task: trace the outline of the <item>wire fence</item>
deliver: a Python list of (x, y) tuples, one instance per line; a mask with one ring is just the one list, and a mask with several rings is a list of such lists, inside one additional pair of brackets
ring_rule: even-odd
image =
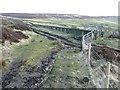
[(82, 45), (84, 46), (82, 46), (83, 50), (83, 54), (86, 60), (86, 62), (89, 68), (89, 72), (91, 77), (91, 81), (93, 82), (97, 89), (98, 88), (118, 88), (118, 82), (119, 84), (118, 75), (118, 66), (115, 65), (106, 60), (105, 59), (102, 55), (99, 55), (99, 54), (95, 49), (91, 47), (92, 37), (93, 39), (92, 33), (93, 32), (89, 33), (85, 35), (83, 35)]

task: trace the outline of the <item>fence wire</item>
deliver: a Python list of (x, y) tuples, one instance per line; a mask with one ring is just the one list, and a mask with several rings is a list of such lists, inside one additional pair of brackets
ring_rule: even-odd
[[(87, 34), (83, 36), (83, 42), (82, 42), (84, 46), (85, 45), (89, 48), (85, 48), (85, 50), (83, 45), (83, 49), (83, 54), (86, 60), (86, 62), (88, 65), (91, 78), (92, 81), (96, 87), (97, 88), (118, 88), (118, 82), (119, 84), (118, 75), (118, 67), (115, 65), (107, 61), (102, 55), (98, 54), (98, 53), (94, 48), (90, 48), (92, 47), (88, 45), (91, 45), (90, 41), (91, 43), (91, 38), (90, 37), (93, 37), (91, 35)], [(89, 38), (90, 38), (90, 40), (88, 39)], [(89, 59), (90, 56), (90, 61)]]

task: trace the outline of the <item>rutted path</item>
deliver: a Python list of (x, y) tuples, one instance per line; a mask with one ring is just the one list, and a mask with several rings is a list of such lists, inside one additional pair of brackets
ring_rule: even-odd
[(77, 47), (80, 48), (80, 43), (76, 43), (69, 40), (61, 36), (53, 34), (40, 30), (34, 29), (35, 28), (31, 29), (36, 33), (46, 37), (53, 40), (59, 40), (57, 39), (62, 40), (60, 41), (66, 45), (73, 47)]
[[(44, 56), (42, 60), (39, 61), (36, 65), (32, 66), (30, 66), (30, 69), (25, 71), (24, 72), (20, 71), (22, 66), (24, 66), (25, 58), (25, 56), (23, 55), (12, 62), (10, 66), (8, 71), (2, 76), (2, 87), (5, 88), (16, 88), (14, 87), (21, 88), (36, 88), (41, 87), (43, 82), (47, 80), (46, 79), (49, 77), (47, 75), (51, 70), (55, 60), (55, 57), (54, 56), (61, 50), (65, 48), (68, 48), (66, 47), (59, 46), (58, 48), (54, 48)], [(68, 46), (71, 47), (75, 47), (79, 48), (81, 46), (77, 43), (75, 43), (63, 37), (53, 34), (43, 31), (35, 29), (33, 29), (34, 32), (40, 35), (47, 37), (49, 39), (55, 40), (59, 41), (60, 40), (63, 44)]]
[(33, 30), (34, 32), (43, 36), (45, 36), (49, 38), (50, 39), (55, 40), (59, 40), (57, 39), (62, 40), (60, 41), (66, 45), (70, 46), (71, 47), (76, 47), (80, 48), (80, 44), (73, 42), (63, 37), (49, 33), (47, 32), (34, 29)]
[(43, 59), (34, 66), (29, 70), (25, 72), (20, 72), (19, 70), (22, 65), (25, 65), (23, 64), (24, 60), (25, 59), (20, 59), (20, 56), (17, 61), (16, 59), (13, 63), (12, 61), (10, 68), (7, 73), (3, 75), (2, 79), (3, 83), (2, 81), (2, 86), (6, 88), (15, 88), (13, 87), (22, 88), (35, 88), (39, 87), (40, 88), (42, 84), (47, 78), (47, 74), (51, 71), (53, 63), (54, 63), (55, 59), (54, 57), (58, 52), (59, 51), (65, 48), (61, 47), (58, 47), (60, 48), (55, 48), (50, 51), (50, 52), (45, 55)]

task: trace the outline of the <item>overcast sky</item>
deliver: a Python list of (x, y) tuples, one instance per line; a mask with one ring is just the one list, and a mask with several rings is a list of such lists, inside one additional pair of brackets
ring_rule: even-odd
[(115, 16), (113, 15), (117, 16), (118, 14), (118, 1), (120, 0), (1, 0), (0, 3), (0, 13), (52, 13), (69, 14), (78, 14), (82, 15), (97, 16)]

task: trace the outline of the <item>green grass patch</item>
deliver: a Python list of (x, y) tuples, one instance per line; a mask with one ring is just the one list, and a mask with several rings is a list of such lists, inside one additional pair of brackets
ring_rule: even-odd
[(78, 84), (76, 78), (80, 78), (80, 79), (84, 77), (84, 76), (88, 76), (89, 75), (89, 71), (87, 65), (86, 66), (86, 61), (81, 58), (81, 56), (80, 49), (65, 49), (61, 51), (57, 54), (56, 59), (56, 61), (53, 66), (53, 68), (49, 75), (49, 78), (48, 79), (43, 86), (43, 87), (48, 88), (55, 87), (53, 88), (58, 88), (62, 87), (63, 88), (78, 87), (82, 87), (82, 85)]
[(31, 41), (30, 39), (30, 43), (25, 45), (16, 46), (14, 52), (14, 56), (16, 57), (20, 57), (18, 56), (24, 55), (26, 60), (26, 64), (33, 65), (37, 63), (40, 59), (42, 59), (43, 56), (53, 48), (57, 47), (59, 43), (55, 42), (57, 41), (52, 41), (46, 38), (46, 37), (35, 35), (33, 35)]
[(56, 24), (60, 25), (58, 24), (62, 25), (61, 24), (66, 25), (70, 26), (68, 25), (77, 26), (85, 26), (90, 24), (101, 25), (102, 24), (104, 26), (108, 25), (106, 26), (111, 27), (117, 28), (118, 26), (117, 19), (115, 18), (116, 19), (108, 18), (109, 19), (105, 18), (107, 19), (101, 18), (93, 18), (79, 19), (74, 19), (76, 18), (70, 19), (63, 19), (51, 18), (48, 18), (44, 19), (28, 19), (35, 22), (50, 24), (50, 25), (55, 24)]
[(108, 38), (97, 38), (97, 40), (94, 40), (94, 43), (99, 44), (107, 45), (114, 48), (118, 48), (119, 39), (118, 41), (118, 39), (114, 39), (110, 38), (112, 39)]

